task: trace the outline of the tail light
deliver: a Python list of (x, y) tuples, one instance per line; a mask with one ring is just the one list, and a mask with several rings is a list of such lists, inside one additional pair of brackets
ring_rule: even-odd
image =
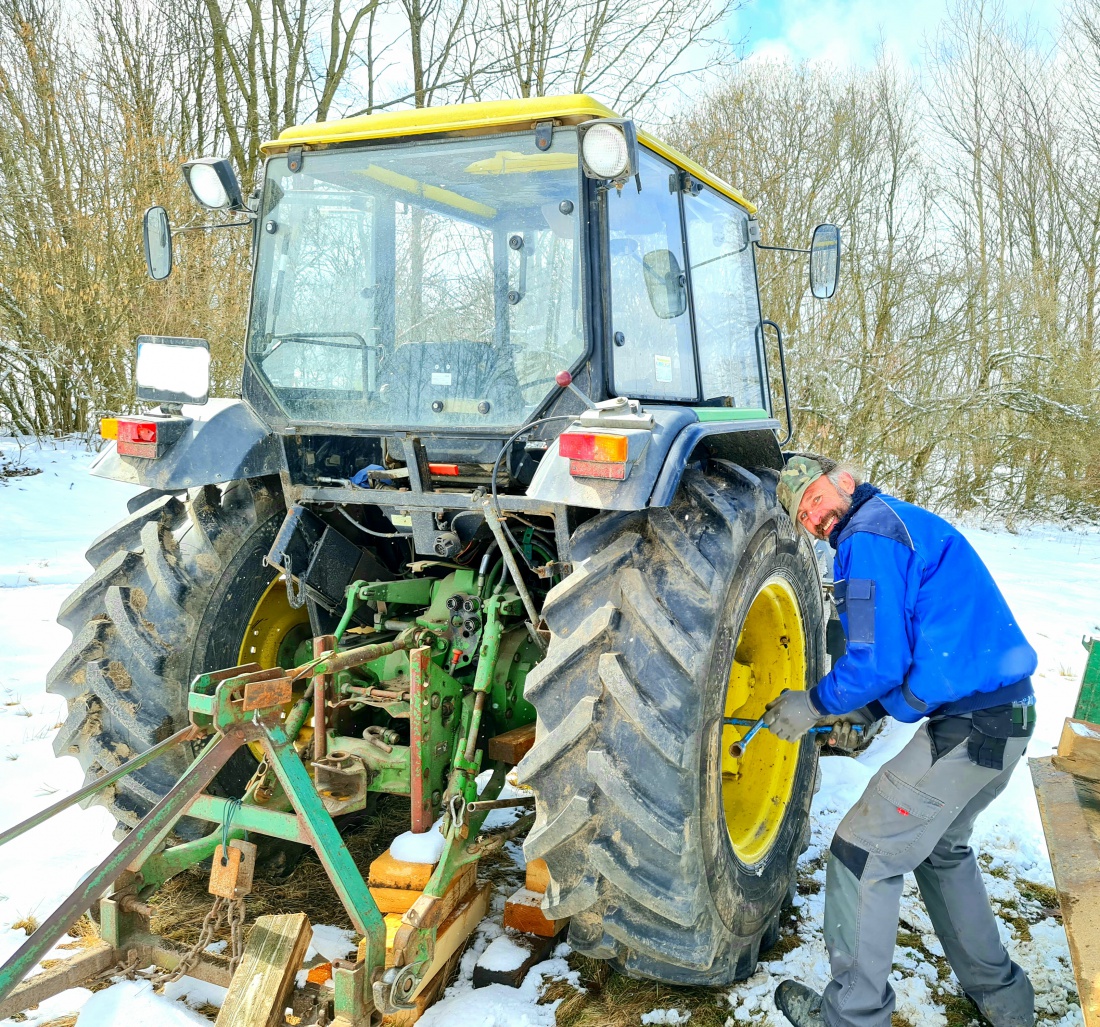
[(115, 441), (118, 455), (155, 459), (169, 446), (178, 440), (184, 428), (192, 422), (186, 418), (166, 418), (159, 421), (148, 418), (130, 417), (108, 417), (100, 420), (100, 434), (103, 438)]
[(649, 431), (597, 432), (568, 430), (560, 435), (558, 440), (560, 456), (569, 460), (570, 474), (574, 477), (597, 478), (613, 480), (623, 480), (628, 476), (630, 466), (641, 454), (649, 438)]

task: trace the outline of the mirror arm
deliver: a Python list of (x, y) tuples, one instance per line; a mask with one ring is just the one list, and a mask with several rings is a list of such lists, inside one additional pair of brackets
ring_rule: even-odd
[(808, 254), (812, 253), (811, 249), (793, 248), (787, 247), (766, 245), (755, 241), (753, 244), (758, 249)]
[(173, 236), (179, 234), (187, 232), (202, 231), (249, 226), (252, 224), (252, 219), (242, 221), (237, 221), (215, 224), (188, 226), (177, 228), (172, 230)]

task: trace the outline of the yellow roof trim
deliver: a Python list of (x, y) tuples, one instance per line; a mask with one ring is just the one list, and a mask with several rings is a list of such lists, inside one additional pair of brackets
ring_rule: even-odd
[[(595, 99), (581, 93), (567, 96), (534, 97), (514, 100), (490, 101), (385, 112), (288, 128), (275, 140), (262, 143), (261, 150), (268, 156), (284, 152), (294, 146), (322, 147), (333, 144), (448, 132), (485, 132), (499, 129), (529, 127), (540, 121), (551, 119), (572, 124), (598, 117), (617, 117), (614, 112)], [(757, 208), (737, 190), (683, 154), (641, 130), (638, 137), (642, 144), (669, 160), (701, 181), (755, 213)]]

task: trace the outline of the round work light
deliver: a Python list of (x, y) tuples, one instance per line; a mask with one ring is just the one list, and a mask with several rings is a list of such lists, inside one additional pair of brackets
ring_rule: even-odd
[(630, 152), (624, 132), (618, 125), (606, 124), (597, 124), (589, 128), (583, 137), (582, 150), (583, 160), (594, 177), (608, 179), (617, 179), (625, 175), (629, 168), (630, 160)]

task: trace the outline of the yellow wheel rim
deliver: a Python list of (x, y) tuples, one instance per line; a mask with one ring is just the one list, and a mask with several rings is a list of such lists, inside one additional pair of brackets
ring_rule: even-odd
[[(781, 578), (771, 578), (759, 591), (752, 602), (739, 639), (727, 686), (723, 716), (754, 720), (762, 715), (765, 705), (785, 689), (802, 690), (805, 686), (806, 661), (804, 632), (796, 597), (791, 585)], [(721, 762), (724, 815), (733, 851), (744, 864), (755, 864), (767, 855), (779, 832), (792, 791), (800, 745), (784, 742), (767, 730), (758, 731), (739, 759), (730, 754), (730, 745), (748, 732), (749, 728), (723, 724), (721, 735)]]
[[(294, 610), (287, 597), (285, 579), (280, 575), (273, 580), (264, 592), (252, 613), (242, 638), (238, 658), (239, 665), (254, 662), (266, 670), (279, 665), (288, 669), (294, 665), (294, 652), (299, 642), (310, 635), (308, 610), (304, 607)], [(304, 726), (298, 737), (299, 743), (307, 742), (312, 736), (312, 729)], [(263, 759), (263, 748), (257, 743), (251, 743), (250, 748), (257, 760)]]
[[(308, 636), (309, 617), (306, 608), (296, 609), (290, 606), (283, 577), (278, 575), (268, 586), (254, 609), (242, 638), (238, 659), (240, 664), (255, 662), (265, 669), (277, 666), (293, 667), (293, 650), (301, 639)], [(299, 629), (304, 626), (306, 630), (304, 635)]]

